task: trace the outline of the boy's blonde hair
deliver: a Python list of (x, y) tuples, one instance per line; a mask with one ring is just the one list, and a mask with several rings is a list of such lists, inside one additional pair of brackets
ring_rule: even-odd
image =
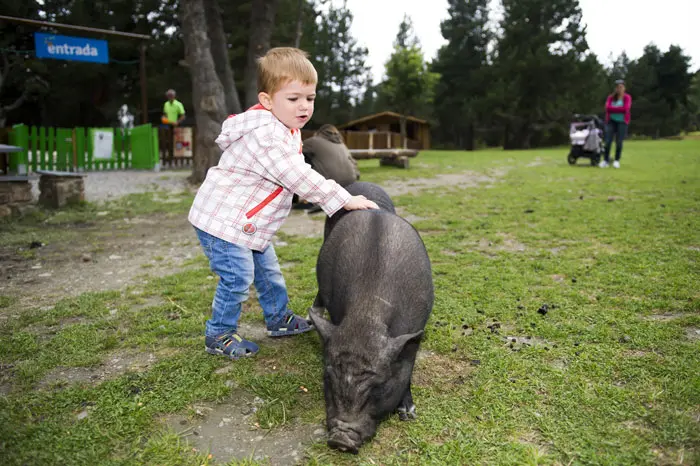
[(277, 91), (285, 84), (290, 81), (299, 81), (306, 85), (317, 83), (317, 72), (308, 58), (308, 54), (300, 49), (289, 47), (279, 47), (270, 49), (264, 56), (257, 59), (258, 69), (258, 92), (264, 92), (271, 95)]

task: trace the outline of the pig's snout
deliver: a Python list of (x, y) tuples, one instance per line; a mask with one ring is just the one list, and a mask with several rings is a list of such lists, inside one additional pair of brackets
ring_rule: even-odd
[(360, 446), (369, 435), (364, 434), (368, 426), (363, 426), (359, 423), (345, 422), (336, 419), (330, 422), (328, 445), (331, 447), (347, 453), (357, 454)]
[(329, 447), (334, 448), (340, 451), (355, 454), (357, 454), (360, 444), (358, 436), (352, 432), (348, 431), (342, 431), (338, 429), (333, 429), (330, 433), (327, 443)]

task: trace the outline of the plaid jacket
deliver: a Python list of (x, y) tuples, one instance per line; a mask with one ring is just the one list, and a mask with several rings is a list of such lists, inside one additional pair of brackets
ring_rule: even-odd
[(298, 129), (289, 129), (270, 112), (258, 105), (239, 115), (232, 115), (223, 123), (221, 133), (216, 140), (223, 153), (218, 164), (208, 170), (206, 178), (198, 190), (188, 216), (190, 223), (205, 232), (229, 242), (263, 252), (290, 212), (293, 194), (318, 205), (330, 216), (343, 207), (352, 196), (335, 181), (325, 179), (305, 163), (301, 150), (301, 135)]

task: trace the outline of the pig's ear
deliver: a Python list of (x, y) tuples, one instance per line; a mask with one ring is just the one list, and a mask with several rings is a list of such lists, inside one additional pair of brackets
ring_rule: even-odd
[(309, 310), (309, 316), (313, 323), (316, 329), (324, 342), (328, 339), (333, 331), (334, 327), (333, 323), (332, 323), (323, 317), (323, 313), (325, 312), (325, 308), (321, 307), (311, 307)]
[(404, 348), (409, 342), (418, 342), (422, 337), (425, 331), (421, 330), (415, 333), (405, 334), (397, 337), (390, 340), (389, 349), (392, 359), (398, 356)]

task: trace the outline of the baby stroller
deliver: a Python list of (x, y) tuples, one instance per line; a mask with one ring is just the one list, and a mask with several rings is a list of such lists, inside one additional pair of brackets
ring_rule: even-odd
[(567, 158), (569, 164), (574, 165), (580, 157), (589, 158), (592, 166), (597, 166), (604, 151), (603, 122), (597, 115), (585, 115), (575, 114), (570, 127), (570, 133), (571, 149)]

